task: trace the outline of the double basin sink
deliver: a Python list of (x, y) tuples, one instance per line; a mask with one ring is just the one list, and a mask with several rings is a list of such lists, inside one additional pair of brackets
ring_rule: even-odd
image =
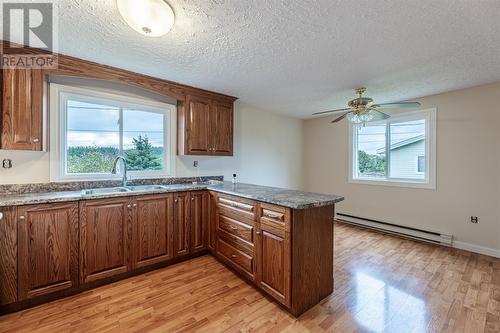
[(106, 188), (86, 189), (82, 190), (82, 195), (87, 196), (93, 195), (97, 195), (102, 194), (100, 195), (119, 193), (140, 192), (144, 192), (162, 190), (167, 190), (168, 187), (161, 185), (141, 185), (139, 186), (132, 186), (120, 187)]

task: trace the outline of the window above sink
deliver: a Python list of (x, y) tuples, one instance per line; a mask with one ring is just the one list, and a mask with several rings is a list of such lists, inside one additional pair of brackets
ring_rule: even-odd
[(170, 177), (175, 176), (176, 106), (151, 100), (84, 88), (54, 84), (50, 84), (50, 127), (57, 130), (51, 130), (50, 150), (51, 181), (121, 179), (122, 169), (116, 176), (111, 173), (114, 159), (120, 155), (126, 157), (129, 175), (133, 178)]

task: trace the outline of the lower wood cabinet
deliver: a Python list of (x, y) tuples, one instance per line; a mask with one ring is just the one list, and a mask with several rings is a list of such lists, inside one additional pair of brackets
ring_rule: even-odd
[(0, 288), (0, 305), (3, 305), (13, 303), (17, 301), (18, 283), (18, 237), (17, 211), (16, 207), (2, 207), (0, 210)]
[(217, 217), (218, 216), (217, 211), (217, 192), (209, 192), (209, 203), (208, 207), (209, 213), (208, 219), (207, 236), (208, 240), (207, 241), (207, 246), (209, 250), (213, 253), (215, 253), (216, 245), (217, 233), (216, 229)]
[(134, 210), (133, 228), (132, 232), (134, 256), (133, 267), (142, 267), (162, 262), (167, 261), (173, 258), (173, 237), (174, 233), (173, 229), (174, 225), (173, 221), (174, 217), (173, 194), (159, 195), (140, 197), (133, 202), (132, 206)]
[(203, 191), (190, 192), (191, 197), (190, 210), (190, 220), (191, 228), (190, 232), (191, 246), (191, 253), (202, 251), (207, 249), (208, 223), (208, 215), (209, 211), (208, 207), (209, 203), (209, 195), (207, 191)]
[(177, 193), (174, 193), (174, 228), (173, 226), (174, 234), (174, 256), (176, 257), (186, 255), (190, 253), (190, 204), (191, 198), (189, 192), (181, 192)]
[(18, 300), (23, 300), (71, 288), (78, 285), (78, 203), (62, 203), (60, 204), (50, 204), (31, 206), (20, 207), (17, 214), (18, 220)]
[(270, 227), (264, 224), (260, 224), (257, 234), (256, 241), (257, 241), (256, 248), (257, 268), (256, 281), (258, 285), (275, 299), (286, 306), (290, 306), (290, 284), (291, 280), (290, 267), (291, 256), (290, 247), (290, 235), (284, 231)]
[(130, 232), (132, 220), (132, 205), (129, 198), (83, 201), (80, 204), (80, 282), (86, 283), (127, 272), (131, 268), (130, 251)]

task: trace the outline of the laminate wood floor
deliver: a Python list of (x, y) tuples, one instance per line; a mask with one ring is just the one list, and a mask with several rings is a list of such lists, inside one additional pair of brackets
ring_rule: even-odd
[(412, 241), (336, 223), (335, 264), (335, 292), (298, 319), (294, 318), (210, 256), (201, 257), (163, 269), (145, 274), (20, 312), (0, 317), (0, 332), (186, 332), (251, 332), (396, 332), (400, 333), (437, 332), (500, 332), (500, 259), (475, 254)]

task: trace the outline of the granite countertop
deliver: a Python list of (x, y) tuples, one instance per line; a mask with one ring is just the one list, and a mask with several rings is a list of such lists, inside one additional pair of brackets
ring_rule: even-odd
[(256, 185), (241, 183), (233, 184), (229, 182), (222, 182), (221, 184), (209, 185), (208, 189), (214, 191), (251, 199), (258, 201), (274, 204), (295, 209), (303, 209), (331, 205), (344, 200), (342, 196), (320, 194), (280, 188)]
[(197, 184), (178, 184), (166, 185), (161, 189), (142, 191), (85, 194), (81, 191), (65, 191), (41, 193), (11, 194), (0, 194), (0, 207), (47, 203), (56, 202), (63, 202), (85, 200), (143, 195), (187, 191), (203, 190), (205, 189), (237, 196), (296, 209), (302, 209), (332, 205), (345, 199), (335, 195), (328, 195), (271, 187), (239, 183), (235, 185), (229, 182), (222, 182), (218, 184), (201, 183)]

